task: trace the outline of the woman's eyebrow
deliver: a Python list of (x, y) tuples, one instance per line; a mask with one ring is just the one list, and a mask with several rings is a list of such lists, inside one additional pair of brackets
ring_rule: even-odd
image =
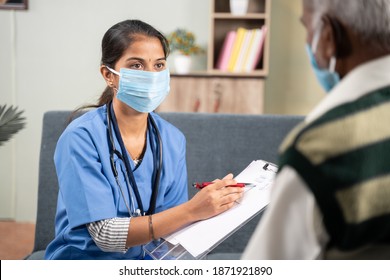
[[(140, 57), (130, 57), (126, 59), (126, 61), (135, 60), (145, 61), (145, 59)], [(167, 60), (165, 59), (167, 58), (164, 57), (156, 59), (156, 61)]]

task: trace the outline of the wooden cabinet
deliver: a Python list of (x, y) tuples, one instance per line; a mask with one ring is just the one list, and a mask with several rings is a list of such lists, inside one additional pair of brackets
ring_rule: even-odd
[(238, 78), (205, 76), (201, 77), (197, 76), (175, 76), (171, 78), (171, 89), (170, 93), (158, 109), (158, 111), (181, 112), (225, 113), (248, 114), (259, 114), (263, 113), (264, 85), (264, 80), (259, 78)]
[[(248, 10), (246, 14), (242, 15), (233, 15), (230, 11), (229, 0), (211, 0), (210, 31), (210, 36), (207, 54), (207, 69), (200, 72), (185, 75), (171, 74), (171, 91), (167, 98), (157, 111), (188, 112), (227, 113), (246, 114), (260, 114), (264, 112), (264, 80), (268, 74), (269, 41), (270, 13), (270, 0), (249, 0)], [(236, 30), (240, 27), (247, 29), (261, 28), (262, 26), (266, 26), (267, 32), (263, 46), (262, 55), (254, 70), (249, 72), (231, 72), (218, 70), (216, 66), (217, 60), (222, 48), (225, 37), (229, 31)]]

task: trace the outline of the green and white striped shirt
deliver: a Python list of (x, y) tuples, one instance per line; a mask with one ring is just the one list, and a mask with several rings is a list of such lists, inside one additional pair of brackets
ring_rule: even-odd
[(270, 204), (243, 255), (243, 259), (311, 259), (327, 257), (329, 250), (340, 252), (349, 258), (354, 258), (353, 254), (373, 245), (390, 246), (390, 55), (359, 66), (347, 75), (335, 89), (309, 114), (304, 123), (296, 127), (288, 136), (280, 148), (279, 173), (275, 181)]

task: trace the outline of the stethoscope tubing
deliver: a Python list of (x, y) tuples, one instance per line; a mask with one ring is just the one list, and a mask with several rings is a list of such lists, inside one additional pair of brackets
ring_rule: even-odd
[[(149, 131), (154, 130), (158, 146), (157, 152), (154, 145), (152, 137), (150, 137), (150, 144), (152, 149), (154, 170), (153, 175), (153, 186), (149, 210), (145, 213), (143, 205), (130, 163), (128, 158), (126, 149), (123, 142), (112, 105), (111, 101), (107, 106), (107, 125), (110, 155), (110, 162), (113, 174), (125, 203), (130, 216), (133, 216), (132, 212), (125, 197), (124, 192), (118, 178), (118, 172), (114, 160), (114, 154), (116, 154), (118, 158), (124, 162), (125, 168), (125, 178), (128, 191), (135, 214), (138, 214), (135, 209), (134, 202), (132, 195), (132, 189), (136, 198), (139, 210), (142, 215), (152, 215), (155, 211), (159, 186), (160, 182), (162, 167), (162, 139), (156, 124), (152, 116), (149, 113), (148, 120), (148, 127)], [(116, 149), (113, 134), (112, 127), (114, 128), (114, 132), (119, 143), (121, 152)]]

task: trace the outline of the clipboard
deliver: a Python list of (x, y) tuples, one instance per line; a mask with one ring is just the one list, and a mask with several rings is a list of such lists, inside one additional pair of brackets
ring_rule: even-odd
[(158, 240), (152, 241), (144, 246), (145, 253), (154, 260), (195, 260), (202, 259), (216, 247), (226, 239), (252, 219), (252, 218), (265, 209), (268, 204), (273, 181), (279, 168), (273, 163), (262, 160), (253, 160), (235, 179), (240, 182), (251, 183), (252, 186), (246, 187), (244, 194), (231, 209), (211, 218), (193, 223), (167, 236)]

